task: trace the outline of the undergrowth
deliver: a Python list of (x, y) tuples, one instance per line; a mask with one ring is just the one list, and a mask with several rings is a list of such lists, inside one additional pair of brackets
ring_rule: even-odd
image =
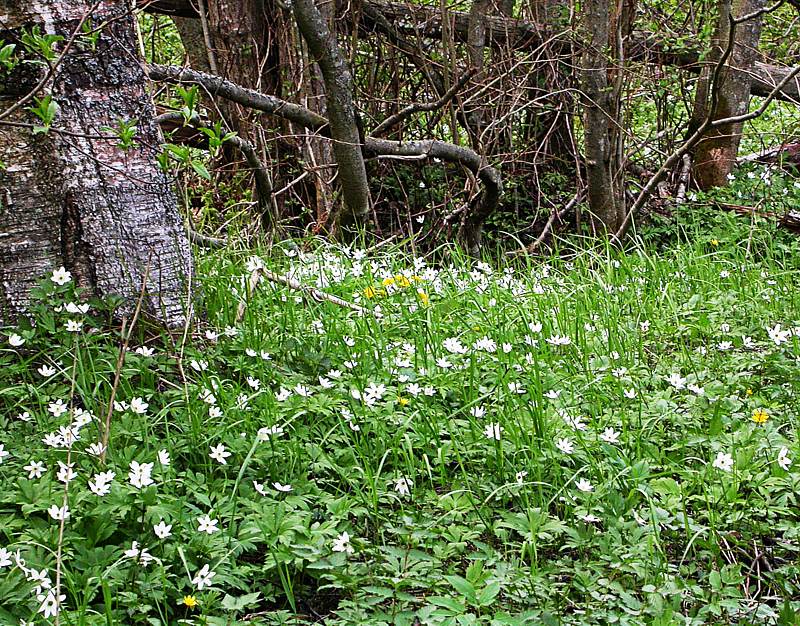
[[(107, 329), (108, 315), (98, 303), (82, 307), (67, 272), (45, 277), (30, 320), (6, 330), (0, 363), (0, 622), (83, 624), (633, 624), (795, 623), (800, 609), (797, 432), (800, 380), (800, 296), (796, 244), (771, 246), (772, 230), (758, 225), (756, 245), (743, 246), (742, 232), (723, 226), (654, 252), (587, 251), (516, 265), (470, 261), (453, 252), (435, 265), (397, 249), (368, 252), (324, 246), (277, 245), (269, 255), (223, 253), (199, 258), (197, 299), (204, 321), (183, 338), (134, 334), (114, 383), (124, 331)], [(365, 315), (265, 280), (248, 294), (247, 279), (262, 266), (366, 308)]]

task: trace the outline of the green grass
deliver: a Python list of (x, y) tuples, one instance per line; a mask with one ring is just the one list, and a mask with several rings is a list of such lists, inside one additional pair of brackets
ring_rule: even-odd
[[(94, 331), (102, 317), (53, 310), (73, 297), (70, 286), (45, 281), (34, 328), (13, 329), (26, 343), (0, 348), (0, 442), (7, 453), (0, 464), (0, 623), (42, 622), (36, 576), (64, 593), (61, 624), (307, 624), (609, 624), (795, 623), (800, 609), (797, 432), (800, 380), (800, 331), (771, 337), (767, 329), (800, 327), (797, 245), (773, 242), (773, 230), (756, 222), (754, 245), (744, 245), (750, 231), (723, 226), (660, 252), (585, 251), (515, 266), (473, 263), (451, 251), (428, 263), (394, 249), (367, 255), (316, 245), (275, 249), (264, 265), (370, 309), (366, 316), (264, 281), (247, 296), (248, 253), (199, 258), (204, 324), (185, 346), (152, 337), (152, 357), (128, 351), (118, 385), (105, 466), (86, 449), (102, 438), (120, 342), (119, 333)], [(70, 449), (49, 447), (41, 439), (73, 421), (78, 408), (93, 416)], [(152, 463), (152, 485), (136, 488), (129, 478), (130, 462)], [(116, 473), (107, 494), (96, 496), (86, 483), (103, 470)], [(47, 512), (66, 498), (71, 513), (63, 526)], [(65, 487), (55, 474), (68, 458), (77, 476)], [(47, 465), (42, 477), (27, 478), (32, 459)], [(197, 530), (204, 515), (219, 521), (211, 534)], [(48, 406), (60, 399), (72, 409), (56, 418)], [(81, 332), (66, 332), (66, 319), (84, 320)], [(160, 539), (153, 528), (163, 520), (172, 534)], [(242, 297), (248, 302), (243, 321), (234, 321)], [(148, 404), (143, 414), (129, 408), (136, 397)], [(751, 419), (758, 408), (769, 415), (762, 425)], [(36, 372), (45, 363), (57, 368), (51, 377)], [(128, 552), (135, 541), (149, 556)]]

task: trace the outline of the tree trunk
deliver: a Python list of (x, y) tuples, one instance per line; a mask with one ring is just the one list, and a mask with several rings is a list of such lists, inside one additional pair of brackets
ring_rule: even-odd
[[(329, 227), (329, 220), (334, 219), (334, 187), (332, 183), (336, 169), (332, 142), (328, 139), (300, 132), (301, 150), (306, 172), (309, 172), (313, 183), (311, 202), (315, 215), (313, 231), (316, 235)], [(302, 44), (302, 38), (297, 29), (292, 29), (292, 37), (301, 39), (285, 51), (294, 78), (292, 82), (297, 86), (298, 94), (308, 108), (327, 118), (326, 93), (325, 82), (319, 65), (313, 62), (306, 46)], [(333, 16), (334, 2), (320, 4), (320, 13), (330, 29), (334, 28)]]
[[(485, 78), (484, 72), (485, 60), (487, 14), (492, 7), (492, 0), (473, 0), (469, 16), (467, 48), (470, 68), (476, 72), (472, 84), (480, 84)], [(482, 152), (482, 132), (484, 124), (484, 111), (482, 106), (478, 105), (465, 112), (464, 117), (472, 146), (475, 151)]]
[[(43, 275), (63, 265), (71, 272), (76, 285), (92, 295), (123, 297), (120, 315), (130, 313), (146, 280), (145, 313), (170, 327), (184, 324), (188, 312), (187, 283), (193, 269), (190, 248), (178, 211), (175, 193), (154, 160), (161, 136), (153, 122), (154, 110), (145, 82), (132, 17), (125, 0), (104, 0), (90, 16), (85, 2), (74, 0), (40, 0), (34, 4), (22, 0), (0, 0), (5, 40), (16, 41), (21, 52), (24, 48), (17, 38), (22, 30), (37, 25), (45, 32), (65, 37), (58, 45), (61, 61), (39, 96), (49, 93), (59, 108), (49, 132), (34, 134), (30, 125), (42, 123), (20, 102), (45, 75), (42, 63), (21, 62), (0, 93), (1, 116), (10, 124), (0, 129), (0, 189), (3, 195), (0, 216), (0, 294), (3, 306), (0, 317), (4, 323), (24, 312), (29, 302), (29, 291)], [(124, 151), (105, 127), (116, 128), (121, 121), (136, 121), (135, 146)], [(95, 27), (104, 23), (95, 46), (81, 36), (67, 49), (66, 42), (87, 16)]]
[(212, 72), (209, 57), (210, 52), (206, 44), (204, 30), (201, 20), (191, 18), (174, 16), (172, 19), (179, 33), (186, 57), (186, 61), (190, 67), (196, 70), (208, 73)]
[(353, 101), (352, 77), (335, 39), (313, 0), (293, 0), (292, 8), (298, 27), (321, 71), (326, 89), (326, 104), (332, 137), (334, 141), (333, 150), (338, 168), (338, 177), (344, 203), (344, 209), (335, 221), (339, 227), (365, 222), (370, 208), (370, 197), (366, 170), (362, 153), (362, 138)]
[(582, 63), (582, 90), (586, 101), (584, 107), (584, 134), (589, 207), (592, 227), (595, 233), (615, 232), (619, 224), (620, 201), (624, 212), (624, 198), (618, 187), (617, 166), (610, 125), (618, 120), (612, 116), (612, 98), (610, 92), (608, 66), (611, 14), (608, 0), (586, 0), (584, 7), (584, 17), (588, 40)]
[[(712, 70), (705, 71), (698, 86), (692, 122), (695, 128), (707, 117), (712, 106), (711, 119), (715, 120), (747, 113), (751, 91), (751, 69), (757, 59), (762, 21), (760, 16), (736, 25), (733, 35), (734, 45), (728, 62), (719, 74), (719, 80), (716, 86), (710, 85)], [(728, 184), (727, 177), (735, 166), (744, 123), (736, 123), (710, 128), (695, 149), (694, 158), (694, 176), (699, 187), (704, 190)], [(719, 10), (719, 15), (712, 56), (714, 62), (721, 58), (730, 37), (730, 16), (740, 17), (764, 8), (766, 0), (721, 0)], [(713, 89), (717, 94), (709, 93)]]

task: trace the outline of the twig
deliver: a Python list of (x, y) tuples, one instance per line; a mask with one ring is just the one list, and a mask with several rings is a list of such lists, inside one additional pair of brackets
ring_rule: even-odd
[(186, 224), (188, 236), (191, 242), (202, 247), (218, 249), (227, 246), (227, 238), (217, 238), (202, 234), (192, 229), (190, 225)]
[(108, 448), (111, 420), (116, 392), (118, 388), (120, 380), (122, 368), (128, 348), (131, 336), (140, 312), (146, 291), (150, 268), (150, 258), (146, 264), (139, 297), (129, 326), (128, 325), (126, 334), (126, 318), (123, 316), (122, 326), (123, 342), (120, 348), (115, 368), (115, 374), (105, 420), (102, 443), (102, 449), (100, 457), (100, 463), (104, 465)]
[(436, 110), (446, 105), (464, 86), (477, 72), (477, 69), (473, 68), (464, 73), (442, 97), (431, 103), (414, 103), (404, 108), (387, 118), (382, 122), (372, 131), (371, 135), (375, 137), (385, 133), (409, 116), (418, 112), (427, 112)]
[(201, 26), (209, 64), (209, 67), (214, 74), (219, 74), (211, 38), (206, 9), (205, 4), (205, 0), (198, 0), (198, 10), (201, 22)]
[(533, 254), (543, 242), (553, 226), (556, 220), (559, 220), (580, 202), (582, 198), (582, 192), (578, 192), (563, 208), (559, 210), (554, 207), (548, 221), (535, 241), (530, 244), (525, 248), (512, 252), (510, 256), (519, 256), (525, 254)]
[[(264, 268), (256, 268), (250, 276), (248, 284), (248, 294), (252, 294), (257, 286), (261, 276), (274, 283), (280, 284), (290, 288), (304, 293), (317, 301), (326, 301), (354, 311), (362, 315), (369, 314), (368, 310), (355, 304), (312, 287), (305, 285), (294, 279), (277, 274)], [(236, 317), (236, 323), (240, 323), (243, 318), (246, 307), (246, 301), (243, 300), (239, 305)]]

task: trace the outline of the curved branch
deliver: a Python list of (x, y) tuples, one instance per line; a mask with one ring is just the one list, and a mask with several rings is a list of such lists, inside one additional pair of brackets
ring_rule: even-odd
[[(268, 171), (262, 162), (253, 146), (247, 141), (237, 135), (231, 135), (224, 140), (236, 147), (244, 156), (254, 175), (259, 203), (262, 210), (262, 215), (268, 218), (269, 223), (275, 224), (278, 216), (278, 211), (274, 196), (271, 178)], [(202, 121), (199, 116), (194, 116), (188, 122), (181, 112), (167, 112), (155, 117), (155, 122), (161, 126), (175, 124), (187, 125), (195, 129), (208, 128), (207, 124)]]
[(488, 216), (496, 210), (502, 193), (502, 180), (499, 171), (487, 164), (485, 158), (469, 148), (437, 140), (424, 140), (404, 142), (368, 137), (365, 141), (365, 151), (376, 156), (392, 155), (390, 156), (436, 158), (465, 167), (476, 175), (483, 184), (483, 190), (461, 222), (458, 238), (470, 254), (475, 255), (479, 254), (483, 225)]
[[(488, 165), (484, 157), (469, 148), (438, 140), (424, 140), (403, 142), (371, 137), (364, 139), (363, 150), (373, 156), (436, 158), (465, 167), (476, 175), (483, 185), (483, 191), (473, 204), (472, 209), (463, 219), (459, 233), (459, 238), (471, 254), (478, 254), (483, 224), (488, 216), (496, 209), (502, 194), (502, 179), (498, 170)], [(218, 77), (187, 69), (169, 66), (150, 66), (148, 70), (151, 78), (181, 84), (198, 84), (222, 97), (242, 105), (284, 118), (308, 129), (323, 132), (327, 137), (328, 123), (326, 119), (304, 107), (250, 90)]]

